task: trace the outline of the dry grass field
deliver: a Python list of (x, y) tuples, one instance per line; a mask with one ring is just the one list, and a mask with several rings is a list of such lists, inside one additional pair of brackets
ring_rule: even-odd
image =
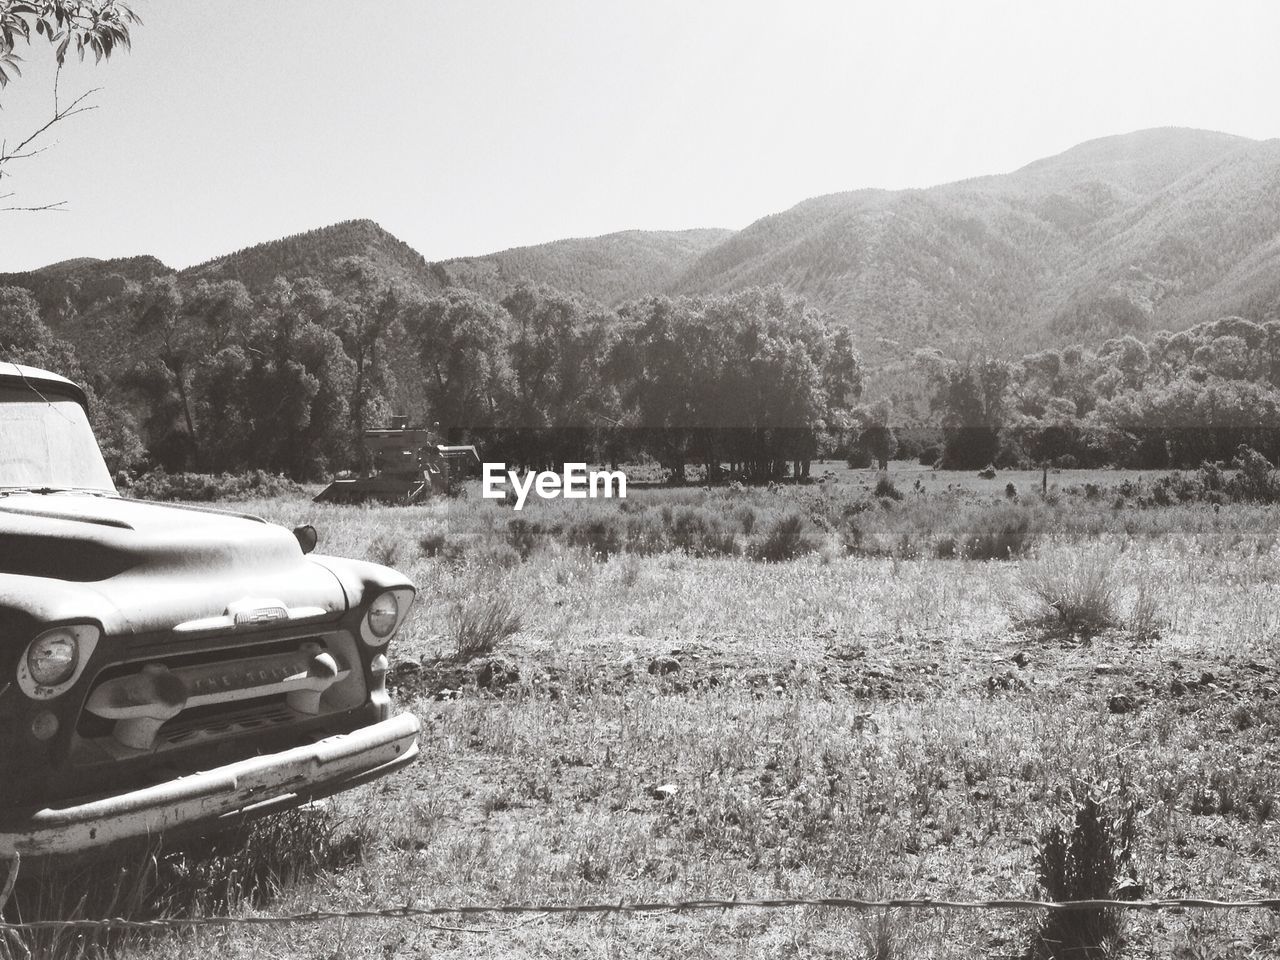
[[(1134, 475), (1053, 473), (1049, 498), (1039, 496), (1040, 474), (1002, 474), (986, 482), (895, 464), (896, 499), (871, 496), (875, 474), (835, 470), (837, 481), (797, 488), (636, 490), (627, 501), (533, 503), (521, 512), (474, 496), (415, 508), (315, 506), (304, 496), (233, 505), (284, 524), (314, 523), (322, 552), (389, 562), (413, 576), (420, 598), (394, 649), (397, 702), (423, 720), (422, 760), (404, 774), (334, 799), (322, 810), (269, 822), (216, 850), (166, 852), (88, 873), (103, 903), (64, 892), (47, 913), (266, 913), (405, 905), (827, 896), (977, 898), (1065, 895), (1045, 887), (1046, 836), (1059, 825), (1076, 874), (1099, 869), (1146, 897), (1280, 897), (1280, 521), (1274, 508), (1244, 504), (1141, 507), (1115, 490)], [(111, 942), (111, 953), (152, 957), (867, 957), (1271, 957), (1280, 953), (1280, 918), (1260, 913), (1132, 913), (1102, 922), (1111, 945), (1069, 955), (1046, 944), (1075, 936), (1026, 913), (863, 913), (807, 908), (613, 916), (334, 921), (312, 926), (249, 927)], [(73, 956), (83, 940), (34, 950)], [(1091, 834), (1085, 809), (1104, 821)]]

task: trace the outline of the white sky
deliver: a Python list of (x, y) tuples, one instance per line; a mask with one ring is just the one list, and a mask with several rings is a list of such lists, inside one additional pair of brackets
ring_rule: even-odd
[[(740, 0), (381, 0), (135, 0), (146, 24), (135, 31), (133, 50), (104, 65), (65, 71), (63, 94), (100, 84), (97, 111), (65, 122), (48, 152), (10, 168), (16, 202), (69, 201), (66, 213), (0, 213), (0, 271), (24, 269), (71, 257), (153, 254), (177, 268), (265, 240), (350, 218), (371, 217), (432, 260), (630, 228), (740, 227), (814, 195), (869, 186), (921, 186), (1010, 169), (1094, 137), (1165, 125), (1210, 128), (1257, 138), (1280, 137), (1279, 3), (1267, 2), (795, 2)], [(51, 50), (26, 49), (25, 75), (0, 93), (0, 134), (12, 144), (47, 115), (51, 98)]]

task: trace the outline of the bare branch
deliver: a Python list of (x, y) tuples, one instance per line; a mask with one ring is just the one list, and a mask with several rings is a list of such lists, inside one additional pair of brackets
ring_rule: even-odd
[[(64, 107), (60, 106), (57, 85), (61, 70), (59, 69), (54, 80), (54, 114), (48, 121), (27, 136), (10, 150), (6, 143), (0, 144), (0, 178), (13, 177), (5, 168), (6, 164), (12, 161), (33, 157), (47, 150), (52, 144), (43, 145), (31, 149), (27, 149), (36, 140), (56, 124), (76, 115), (97, 109), (96, 105), (86, 104), (86, 100), (102, 88), (93, 88), (78, 96)], [(0, 213), (9, 212), (33, 212), (59, 210), (65, 208), (66, 200), (53, 203), (29, 206), (0, 207)]]
[[(25, 153), (16, 153), (10, 154), (6, 153), (0, 147), (0, 160), (13, 160), (30, 158), (40, 154), (51, 148), (54, 144), (49, 144), (31, 150)], [(6, 175), (0, 170), (0, 176)], [(12, 173), (7, 175), (12, 176)]]
[(18, 206), (0, 207), (0, 213), (9, 212), (35, 212), (54, 211), (65, 212), (65, 208), (67, 201), (58, 201), (42, 205), (30, 206)]
[(96, 105), (88, 106), (82, 106), (83, 102), (92, 95), (99, 92), (101, 88), (93, 88), (82, 94), (74, 100), (64, 109), (56, 110), (52, 118), (24, 139), (10, 152), (0, 153), (0, 164), (12, 159), (20, 158), (22, 150), (55, 124), (72, 116), (92, 110), (97, 109)]

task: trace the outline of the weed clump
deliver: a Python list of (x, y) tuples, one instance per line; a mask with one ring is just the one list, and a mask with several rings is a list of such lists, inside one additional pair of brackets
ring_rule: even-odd
[(665, 527), (659, 514), (655, 510), (644, 509), (637, 511), (626, 511), (625, 516), (625, 542), (627, 552), (642, 555), (648, 555), (665, 552), (667, 545)]
[(447, 542), (447, 535), (443, 526), (430, 526), (420, 535), (418, 543), (421, 555), (428, 557), (434, 557), (441, 554), (445, 549)]
[(469, 560), (478, 566), (494, 568), (501, 570), (510, 570), (520, 565), (522, 561), (520, 553), (506, 542), (485, 539), (472, 549), (468, 556)]
[(707, 508), (686, 506), (671, 512), (666, 536), (672, 548), (697, 556), (732, 555), (736, 549), (736, 541), (734, 531), (718, 517)]
[(569, 524), (566, 533), (567, 543), (572, 546), (584, 547), (594, 558), (605, 561), (622, 550), (626, 535), (626, 528), (616, 515), (601, 513), (578, 518)]
[(367, 547), (366, 555), (371, 561), (386, 566), (396, 566), (401, 556), (401, 541), (396, 537), (384, 534), (373, 539)]
[(1071, 635), (1090, 637), (1119, 624), (1116, 582), (1112, 557), (1097, 551), (1082, 553), (1057, 553), (1028, 562), (1019, 572), (1019, 582), (1031, 599), (1032, 606), (1029, 619), (1042, 625), (1059, 629)]
[(902, 501), (903, 495), (896, 486), (887, 474), (882, 474), (878, 479), (874, 489), (874, 496), (878, 498), (886, 498), (895, 501)]
[(1026, 508), (1011, 502), (993, 508), (969, 513), (967, 527), (961, 536), (964, 556), (974, 560), (1006, 560), (1027, 554), (1034, 542), (1034, 536), (1031, 512)]
[[(1091, 790), (1075, 806), (1070, 822), (1052, 824), (1041, 833), (1035, 859), (1039, 885), (1046, 900), (1059, 902), (1115, 898), (1124, 888), (1137, 886), (1132, 864), (1132, 852), (1136, 837), (1136, 807), (1126, 802), (1115, 815), (1106, 813), (1102, 800)], [(1081, 909), (1048, 912), (1035, 930), (1025, 957), (1029, 960), (1106, 960), (1115, 956), (1122, 943), (1122, 916), (1114, 909)]]
[(1130, 634), (1140, 642), (1158, 638), (1166, 624), (1166, 619), (1161, 613), (1159, 600), (1153, 591), (1150, 578), (1144, 577), (1138, 581), (1135, 593), (1125, 621), (1125, 625)]
[(747, 552), (752, 559), (765, 562), (783, 562), (814, 551), (819, 545), (804, 517), (797, 512), (788, 512), (774, 519), (763, 533), (752, 539)]
[(520, 517), (515, 517), (508, 520), (506, 532), (507, 543), (517, 552), (522, 560), (527, 560), (532, 552), (540, 546), (544, 539), (546, 533), (541, 524), (536, 521), (530, 521)]
[(518, 633), (522, 627), (522, 619), (515, 609), (512, 600), (506, 594), (494, 593), (489, 595), (477, 596), (456, 603), (449, 618), (448, 634), (452, 639), (457, 660), (466, 661), (492, 653), (499, 643)]

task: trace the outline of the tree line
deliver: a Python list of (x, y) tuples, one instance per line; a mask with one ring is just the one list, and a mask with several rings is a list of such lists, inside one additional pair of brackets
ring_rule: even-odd
[(521, 283), (499, 303), (458, 287), (430, 297), (386, 281), (366, 260), (350, 257), (327, 286), (313, 279), (277, 280), (256, 297), (238, 280), (185, 280), (169, 275), (104, 285), (108, 294), (86, 305), (68, 297), (42, 308), (25, 288), (0, 288), (0, 353), (6, 358), (59, 370), (89, 385), (105, 452), (114, 469), (223, 472), (263, 469), (303, 480), (319, 480), (339, 470), (365, 468), (360, 436), (366, 428), (386, 425), (393, 412), (438, 428), (443, 440), (481, 443), (484, 458), (538, 468), (584, 459), (619, 463), (651, 458), (677, 480), (694, 464), (710, 477), (764, 481), (805, 473), (812, 458), (841, 444), (857, 417), (862, 368), (849, 331), (775, 288), (712, 298), (647, 298), (610, 311), (539, 284)]
[(889, 379), (869, 380), (849, 329), (774, 287), (715, 297), (648, 297), (609, 310), (543, 285), (523, 282), (498, 302), (459, 287), (429, 296), (390, 281), (363, 258), (347, 258), (321, 281), (278, 279), (255, 297), (239, 280), (188, 280), (169, 275), (98, 284), (99, 296), (39, 304), (23, 287), (0, 288), (0, 356), (61, 371), (86, 384), (94, 398), (94, 425), (113, 469), (222, 472), (262, 469), (307, 481), (366, 466), (360, 434), (402, 413), (418, 424), (437, 425), (443, 441), (480, 443), (484, 459), (540, 469), (579, 459), (616, 464), (651, 459), (677, 482), (697, 466), (700, 479), (760, 482), (807, 475), (813, 459), (848, 456), (851, 463), (885, 463), (894, 456), (918, 456), (943, 468), (1062, 466), (1190, 467), (1233, 459), (1241, 444), (1280, 459), (1280, 322), (1223, 318), (1143, 341), (1126, 335), (1095, 346), (1044, 350), (1013, 360), (920, 350)]
[(1203, 322), (1180, 332), (1159, 331), (1146, 343), (1130, 335), (1111, 339), (1092, 349), (1078, 346), (1040, 351), (1010, 362), (987, 357), (949, 358), (935, 351), (917, 351), (912, 365), (928, 388), (931, 412), (940, 431), (939, 464), (944, 467), (971, 468), (1049, 464), (1068, 467), (1121, 466), (1146, 469), (1193, 468), (1202, 463), (1232, 461), (1242, 445), (1252, 448), (1274, 463), (1280, 456), (1280, 321), (1253, 322), (1236, 316)]

